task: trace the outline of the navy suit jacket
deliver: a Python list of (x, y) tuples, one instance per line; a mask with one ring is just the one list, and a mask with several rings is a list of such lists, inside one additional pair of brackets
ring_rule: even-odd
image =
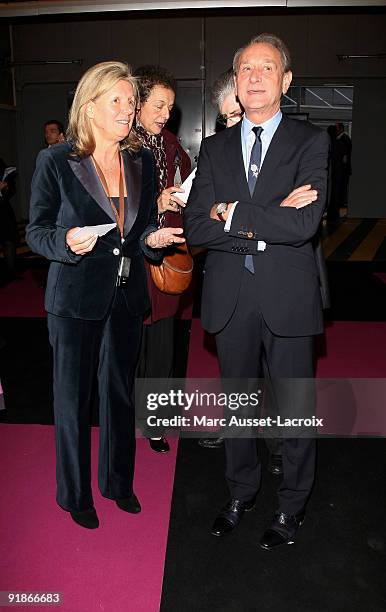
[[(301, 336), (321, 333), (323, 329), (321, 295), (312, 241), (317, 232), (325, 206), (329, 139), (327, 134), (308, 122), (292, 120), (284, 115), (268, 148), (252, 197), (249, 192), (242, 156), (241, 137), (241, 123), (206, 139), (202, 142), (197, 172), (184, 215), (185, 233), (189, 245), (206, 247), (208, 251), (205, 267), (201, 312), (203, 328), (214, 333), (220, 331), (228, 322), (238, 303), (238, 296), (242, 274), (251, 274), (244, 268), (245, 254), (252, 254), (254, 259), (256, 297), (266, 323), (273, 333), (285, 336)], [(280, 203), (294, 188), (308, 183), (318, 190), (318, 200), (299, 210), (288, 207), (280, 207)], [(229, 233), (224, 232), (224, 224), (210, 218), (209, 213), (214, 203), (238, 201)], [(265, 251), (257, 251), (257, 240), (264, 240), (267, 244)]]
[(26, 229), (26, 239), (32, 250), (51, 260), (46, 289), (45, 306), (48, 312), (59, 316), (92, 320), (102, 320), (108, 312), (114, 298), (120, 255), (131, 258), (130, 277), (125, 289), (128, 306), (132, 315), (142, 315), (149, 307), (149, 302), (143, 254), (158, 261), (161, 251), (147, 248), (143, 239), (157, 228), (156, 183), (154, 162), (152, 152), (142, 148), (136, 155), (126, 150), (122, 152), (127, 190), (129, 211), (125, 219), (123, 244), (118, 230), (114, 229), (104, 236), (98, 238), (94, 250), (83, 256), (77, 255), (66, 249), (65, 241), (67, 231), (74, 227), (90, 226), (115, 222), (115, 218), (109, 201), (97, 175), (90, 157), (75, 156), (69, 143), (64, 143), (44, 150), (39, 154), (31, 188), (30, 221)]

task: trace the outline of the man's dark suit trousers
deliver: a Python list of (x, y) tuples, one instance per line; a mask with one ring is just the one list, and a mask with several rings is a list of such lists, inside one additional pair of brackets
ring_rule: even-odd
[[(287, 378), (292, 379), (312, 379), (314, 375), (313, 354), (313, 336), (293, 337), (281, 337), (274, 334), (266, 325), (259, 306), (259, 282), (258, 275), (254, 275), (244, 268), (236, 309), (224, 329), (215, 335), (222, 378), (255, 378), (259, 376), (259, 363), (263, 352), (266, 365), (265, 371), (271, 379)], [(314, 479), (316, 444), (313, 438), (292, 438), (282, 439), (283, 478), (278, 489), (279, 510), (289, 514), (296, 514), (303, 510), (309, 496)], [(249, 501), (257, 494), (261, 483), (261, 465), (257, 450), (256, 438), (247, 438), (229, 438), (225, 440), (226, 458), (226, 477), (231, 496), (244, 501)], [(314, 398), (311, 392), (309, 409), (312, 414), (314, 407)]]
[(142, 326), (142, 317), (130, 316), (125, 297), (125, 289), (119, 286), (108, 315), (104, 320), (94, 321), (60, 317), (48, 313), (49, 336), (54, 358), (54, 403), (57, 463), (57, 502), (64, 509), (70, 511), (83, 511), (93, 506), (91, 486), (91, 444), (90, 405), (97, 374), (99, 397), (100, 442), (99, 449), (99, 487), (103, 496), (112, 499), (130, 497), (132, 492), (135, 456), (135, 419), (133, 399), (133, 386)]

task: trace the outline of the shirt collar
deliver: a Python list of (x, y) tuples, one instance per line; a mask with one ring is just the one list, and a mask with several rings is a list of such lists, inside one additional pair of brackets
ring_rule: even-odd
[(252, 122), (244, 115), (241, 128), (242, 132), (242, 138), (246, 139), (252, 130), (256, 125), (260, 125), (264, 129), (262, 136), (267, 138), (271, 138), (275, 132), (282, 118), (282, 113), (280, 108), (275, 115), (266, 121), (260, 124), (256, 124)]

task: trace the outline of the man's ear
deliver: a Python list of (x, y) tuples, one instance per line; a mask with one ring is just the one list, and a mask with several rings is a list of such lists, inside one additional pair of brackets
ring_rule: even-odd
[(282, 93), (285, 94), (288, 90), (292, 81), (292, 71), (288, 70), (283, 76)]
[(234, 88), (236, 99), (237, 97), (237, 76), (234, 74), (233, 74)]

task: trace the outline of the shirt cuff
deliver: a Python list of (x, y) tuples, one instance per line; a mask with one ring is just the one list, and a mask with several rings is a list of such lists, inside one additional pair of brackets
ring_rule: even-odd
[[(232, 218), (238, 201), (236, 201), (231, 205), (224, 228), (224, 232), (229, 232), (231, 227)], [(257, 242), (257, 251), (264, 251), (266, 248), (266, 242), (261, 240), (260, 240), (258, 241)]]
[(234, 213), (234, 211), (238, 202), (239, 201), (235, 201), (230, 207), (226, 222), (224, 227), (224, 231), (227, 232), (229, 232), (231, 227), (232, 218)]

